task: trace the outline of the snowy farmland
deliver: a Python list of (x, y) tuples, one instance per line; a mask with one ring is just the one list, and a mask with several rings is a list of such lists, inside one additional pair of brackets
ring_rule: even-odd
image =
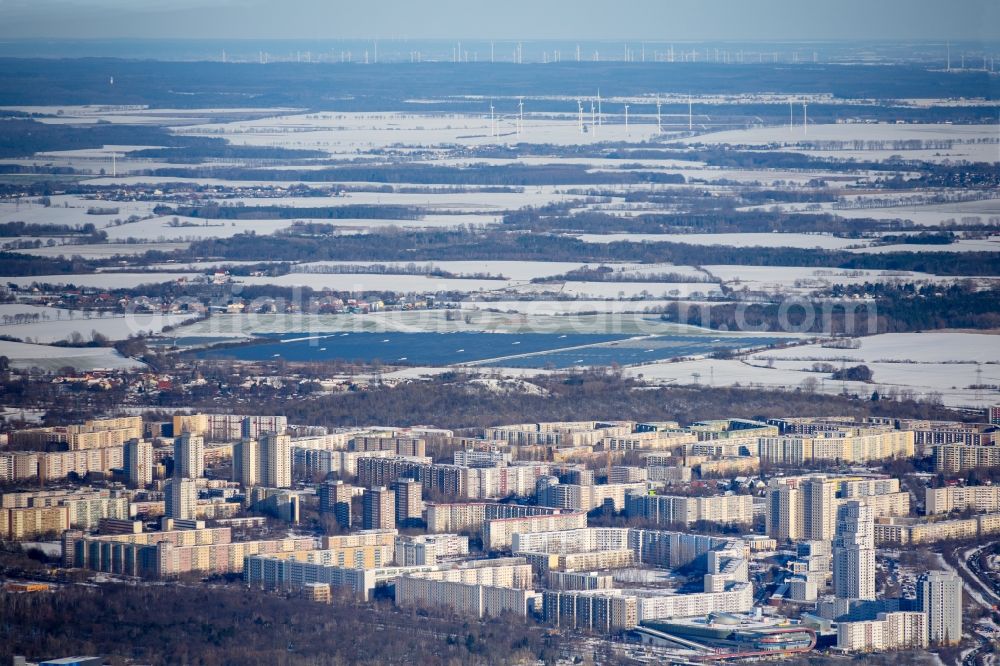
[(135, 256), (142, 255), (149, 251), (171, 252), (188, 248), (190, 244), (185, 242), (165, 242), (161, 243), (153, 242), (135, 243), (76, 244), (66, 244), (19, 250), (14, 251), (23, 254), (29, 254), (34, 256), (71, 258), (79, 256), (85, 259), (105, 259), (117, 256)]
[(581, 133), (574, 113), (561, 118), (533, 115), (527, 108), (518, 133), (518, 104), (511, 102), (498, 111), (495, 131), (491, 124), (488, 105), (484, 103), (484, 113), (480, 115), (458, 114), (344, 113), (297, 114), (223, 124), (207, 124), (175, 128), (175, 132), (201, 136), (222, 136), (235, 145), (272, 146), (301, 149), (322, 150), (333, 153), (367, 151), (395, 146), (484, 145), (515, 143), (540, 143), (562, 145), (616, 141), (645, 141), (658, 134), (655, 124), (649, 123), (625, 125), (624, 116), (605, 113), (606, 122), (595, 130)]
[[(884, 394), (911, 392), (917, 398), (939, 398), (946, 404), (952, 406), (983, 406), (998, 403), (1000, 393), (995, 389), (974, 389), (981, 376), (983, 385), (1000, 385), (1000, 340), (996, 335), (952, 332), (928, 332), (909, 334), (883, 334), (860, 338), (860, 349), (833, 349), (814, 344), (757, 352), (745, 360), (703, 359), (673, 363), (657, 363), (626, 368), (627, 374), (662, 384), (685, 384), (698, 383), (719, 386), (741, 385), (788, 390), (812, 390), (834, 395), (845, 390), (865, 397), (875, 391)], [(828, 373), (812, 371), (813, 363), (829, 363), (836, 367), (866, 364), (873, 372), (873, 381), (869, 383), (833, 380)]]
[[(176, 325), (189, 318), (189, 315), (141, 314), (99, 316), (95, 313), (19, 304), (2, 304), (0, 308), (0, 334), (7, 336), (44, 344), (68, 340), (75, 332), (88, 342), (95, 332), (112, 341), (122, 340), (141, 333), (159, 333), (164, 327)], [(37, 316), (37, 320), (16, 323), (14, 316), (23, 314)]]
[[(796, 108), (797, 126), (762, 127), (715, 132), (682, 139), (687, 144), (723, 145), (763, 147), (779, 146), (824, 157), (870, 159), (880, 160), (899, 154), (907, 158), (935, 161), (958, 160), (1000, 162), (1000, 144), (995, 143), (998, 136), (996, 125), (911, 124), (877, 123), (809, 124), (807, 129), (803, 128), (801, 111)], [(858, 141), (881, 147), (861, 150), (816, 150), (808, 145), (817, 142), (852, 142)], [(891, 143), (905, 141), (955, 142), (950, 149), (902, 150)]]
[(143, 363), (122, 356), (112, 348), (101, 347), (97, 348), (71, 348), (13, 342), (0, 340), (0, 356), (6, 356), (13, 368), (40, 368), (47, 371), (56, 371), (64, 367), (72, 367), (80, 371), (100, 369), (123, 369), (145, 367)]
[[(716, 265), (707, 265), (702, 267), (706, 272), (734, 290), (743, 289), (773, 293), (807, 293), (834, 285), (846, 285), (863, 284), (867, 282), (896, 283), (925, 282), (930, 283), (950, 283), (967, 279), (962, 277), (939, 276), (913, 271), (896, 271), (803, 267)], [(996, 278), (974, 278), (979, 283), (995, 282)]]
[(588, 243), (639, 242), (657, 243), (664, 242), (697, 245), (711, 245), (741, 247), (768, 247), (815, 248), (835, 250), (859, 246), (863, 241), (835, 237), (829, 234), (783, 233), (731, 233), (709, 234), (642, 234), (614, 233), (612, 234), (583, 234), (576, 236), (581, 240)]
[(139, 273), (122, 271), (90, 274), (75, 274), (32, 276), (23, 276), (4, 278), (6, 282), (14, 283), (21, 287), (26, 287), (33, 284), (70, 285), (77, 287), (88, 287), (100, 289), (117, 289), (134, 288), (142, 284), (150, 284), (172, 282), (182, 280), (190, 281), (202, 276), (198, 274), (190, 273)]

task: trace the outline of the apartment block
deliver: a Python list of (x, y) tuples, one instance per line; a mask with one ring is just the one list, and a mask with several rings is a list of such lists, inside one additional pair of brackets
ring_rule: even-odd
[(952, 572), (932, 571), (923, 575), (918, 579), (917, 588), (916, 608), (927, 615), (928, 639), (931, 643), (941, 645), (955, 645), (962, 641), (963, 593), (963, 582), (957, 574)]
[(353, 486), (338, 480), (324, 483), (319, 487), (319, 513), (332, 514), (343, 529), (350, 529), (352, 522), (352, 501), (354, 494)]
[(133, 438), (126, 443), (123, 450), (123, 465), (128, 487), (142, 489), (152, 483), (153, 451), (151, 442), (141, 439)]
[(458, 614), (477, 618), (496, 617), (509, 613), (524, 617), (534, 608), (541, 597), (540, 593), (525, 589), (490, 586), (430, 579), (404, 575), (396, 579), (394, 589), (395, 603), (400, 606), (441, 607)]
[(396, 480), (392, 487), (395, 494), (395, 517), (396, 523), (402, 526), (413, 526), (421, 522), (423, 512), (422, 489), (422, 484), (414, 479), (406, 479), (402, 478)]
[(774, 437), (760, 437), (759, 442), (759, 455), (762, 460), (777, 464), (798, 464), (821, 460), (854, 463), (861, 463), (898, 457), (912, 457), (914, 453), (914, 435), (912, 431), (900, 431), (837, 430), (816, 433), (810, 436), (798, 435), (785, 435)]
[(197, 479), (204, 476), (204, 438), (200, 435), (189, 433), (184, 433), (174, 439), (174, 471), (173, 476), (177, 478)]
[(116, 574), (149, 578), (169, 578), (184, 573), (226, 573), (243, 571), (245, 556), (252, 555), (305, 550), (316, 546), (312, 538), (296, 538), (232, 542), (230, 528), (211, 528), (88, 537), (79, 532), (68, 531), (63, 534), (63, 555), (66, 566), (82, 568)]
[(1000, 466), (1000, 446), (972, 446), (961, 444), (938, 445), (933, 448), (935, 469), (939, 472), (954, 474), (981, 467), (993, 467)]
[(291, 486), (291, 471), (292, 459), (290, 441), (290, 436), (285, 434), (268, 433), (260, 435), (258, 439), (259, 445), (261, 480), (262, 485), (273, 488), (285, 488)]
[(955, 511), (963, 511), (971, 509), (978, 513), (1000, 512), (1000, 486), (954, 486), (938, 488), (925, 488), (925, 511), (926, 515), (945, 514)]
[(558, 514), (529, 516), (514, 518), (500, 518), (486, 521), (483, 525), (483, 547), (487, 550), (503, 550), (510, 547), (515, 534), (523, 534), (585, 528), (587, 524), (587, 517), (585, 512), (568, 512)]
[(582, 485), (565, 483), (560, 483), (557, 477), (549, 476), (540, 479), (536, 486), (536, 501), (541, 505), (588, 512), (606, 505), (618, 512), (626, 507), (626, 498), (629, 494), (645, 492), (647, 486), (645, 482)]
[(580, 422), (554, 422), (521, 424), (502, 426), (485, 429), (484, 438), (489, 441), (506, 443), (511, 446), (535, 446), (572, 447), (587, 446), (592, 447), (599, 443), (606, 437), (623, 437), (631, 434), (633, 430), (632, 424), (627, 422), (614, 422), (582, 421)]
[(855, 652), (877, 652), (889, 650), (924, 648), (928, 646), (928, 635), (927, 616), (921, 612), (892, 612), (879, 614), (876, 620), (838, 623), (837, 649)]
[(390, 565), (395, 559), (397, 533), (396, 529), (376, 529), (360, 531), (348, 535), (324, 536), (322, 542), (322, 547), (330, 556), (322, 562), (326, 564), (357, 569), (372, 569)]
[(452, 534), (428, 534), (412, 536), (404, 535), (397, 536), (395, 540), (395, 560), (398, 565), (405, 566), (435, 565), (445, 560), (467, 556), (469, 552), (469, 540), (467, 536)]
[(496, 448), (488, 450), (466, 449), (456, 450), (453, 455), (453, 461), (455, 465), (467, 467), (492, 467), (509, 465), (512, 461), (512, 454), (508, 451), (497, 450)]
[(393, 529), (395, 525), (396, 508), (395, 493), (391, 490), (383, 486), (365, 489), (362, 500), (363, 508), (362, 526), (364, 530), (379, 529)]
[(165, 488), (165, 515), (176, 520), (195, 520), (197, 511), (198, 490), (194, 479), (176, 477), (167, 481)]
[(628, 630), (638, 625), (639, 621), (638, 598), (633, 595), (627, 595), (621, 590), (595, 590), (591, 591), (561, 590), (543, 590), (543, 615), (548, 624), (575, 630), (585, 630), (606, 633)]
[(423, 438), (405, 437), (362, 436), (353, 438), (350, 445), (351, 449), (358, 452), (385, 451), (391, 451), (396, 455), (414, 457), (424, 457), (426, 453), (426, 442)]
[(768, 488), (766, 516), (767, 534), (781, 541), (812, 540), (832, 540), (836, 524), (836, 512), (839, 506), (848, 500), (855, 499), (872, 508), (876, 517), (904, 516), (909, 513), (909, 493), (900, 492), (898, 479), (879, 477), (809, 475), (790, 477), (779, 477), (772, 480)]
[(198, 435), (212, 441), (233, 441), (241, 439), (256, 439), (265, 434), (284, 433), (288, 426), (286, 416), (268, 416), (221, 414), (195, 414), (193, 415), (174, 415), (173, 420), (173, 430), (175, 437), (183, 433)]
[(0, 509), (0, 537), (4, 540), (26, 540), (45, 535), (58, 534), (70, 528), (69, 508), (65, 506), (44, 506), (25, 508), (8, 508)]
[(554, 514), (562, 512), (559, 509), (541, 506), (479, 502), (470, 503), (439, 503), (427, 504), (426, 509), (427, 528), (429, 532), (439, 532), (480, 531), (488, 520)]
[(703, 521), (724, 524), (749, 524), (753, 522), (753, 504), (751, 495), (738, 495), (732, 494), (703, 497), (632, 494), (626, 500), (626, 512), (628, 516), (647, 519), (662, 525), (677, 523), (687, 526)]

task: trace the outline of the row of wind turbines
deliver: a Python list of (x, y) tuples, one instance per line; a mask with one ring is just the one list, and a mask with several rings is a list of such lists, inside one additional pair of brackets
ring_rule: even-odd
[[(595, 98), (589, 98), (589, 107), (590, 124), (586, 123), (586, 115), (583, 98), (577, 98), (577, 125), (579, 133), (584, 134), (590, 131), (595, 135), (604, 124), (605, 115), (602, 108), (602, 98), (599, 90)], [(505, 116), (498, 116), (492, 99), (489, 104), (490, 120), (490, 137), (500, 137), (500, 124)], [(518, 111), (515, 120), (515, 136), (522, 136), (524, 125), (524, 96), (518, 96)], [(655, 101), (657, 134), (663, 134), (662, 101), (658, 96)], [(694, 131), (693, 98), (688, 94), (687, 99), (688, 112), (687, 117), (687, 131)], [(804, 99), (801, 103), (802, 109), (802, 134), (808, 134), (808, 104)], [(794, 110), (795, 102), (791, 97), (788, 101), (789, 107), (789, 131), (794, 132), (796, 126)], [(629, 115), (630, 103), (624, 103), (624, 128), (627, 135), (629, 128)]]

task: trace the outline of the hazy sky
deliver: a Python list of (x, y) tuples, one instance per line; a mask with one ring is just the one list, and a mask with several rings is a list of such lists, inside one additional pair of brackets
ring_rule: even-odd
[(97, 38), (187, 37), (192, 38), (277, 38), (330, 39), (367, 38), (607, 39), (684, 40), (825, 40), (829, 39), (962, 40), (992, 41), (1000, 39), (1000, 0), (488, 0), (179, 0), (0, 0), (0, 38), (74, 37)]

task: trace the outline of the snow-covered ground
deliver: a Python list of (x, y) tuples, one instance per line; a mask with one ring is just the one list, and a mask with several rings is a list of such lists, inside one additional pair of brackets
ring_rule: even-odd
[(518, 106), (514, 101), (496, 107), (496, 131), (491, 125), (488, 102), (483, 102), (483, 114), (427, 114), (326, 112), (315, 114), (297, 114), (224, 124), (209, 124), (179, 128), (184, 134), (223, 136), (235, 145), (276, 146), (337, 152), (364, 151), (395, 146), (482, 145), (517, 143), (536, 143), (571, 145), (615, 141), (647, 141), (658, 134), (655, 124), (633, 122), (626, 127), (624, 115), (604, 113), (605, 124), (581, 133), (576, 117), (576, 110), (568, 102), (565, 118), (554, 118), (531, 114), (530, 102), (525, 104), (522, 128), (518, 133)]
[[(883, 123), (861, 124), (809, 124), (808, 129), (803, 129), (801, 108), (795, 108), (797, 124), (791, 128), (787, 125), (715, 132), (682, 139), (687, 144), (762, 146), (776, 145), (825, 157), (852, 158), (882, 160), (894, 155), (915, 159), (925, 159), (933, 161), (959, 160), (1000, 162), (1000, 144), (979, 142), (985, 140), (995, 140), (998, 135), (997, 125), (907, 124)], [(805, 143), (826, 141), (858, 141), (885, 142), (889, 145), (868, 150), (813, 150)], [(937, 141), (956, 140), (951, 148), (924, 149), (912, 151), (895, 149), (890, 142), (911, 140)]]
[[(762, 291), (774, 293), (805, 293), (837, 284), (842, 285), (863, 284), (867, 282), (896, 283), (928, 282), (947, 283), (968, 279), (960, 276), (939, 276), (913, 271), (898, 271), (802, 267), (724, 265), (706, 265), (701, 268), (733, 289), (745, 288), (752, 291)], [(997, 278), (972, 278), (979, 283), (995, 282)]]
[(24, 254), (47, 257), (63, 257), (68, 258), (79, 256), (85, 259), (104, 259), (116, 256), (138, 256), (150, 251), (171, 252), (188, 248), (190, 244), (186, 242), (166, 243), (151, 243), (144, 242), (140, 243), (73, 244), (57, 245), (15, 251)]
[(122, 369), (143, 367), (143, 363), (122, 356), (112, 348), (70, 348), (13, 342), (0, 340), (0, 356), (7, 356), (13, 368), (28, 368), (37, 367), (47, 370), (54, 371), (67, 366), (80, 370), (109, 369)]
[[(0, 334), (38, 343), (51, 343), (69, 339), (75, 331), (88, 341), (95, 332), (111, 340), (121, 340), (143, 332), (160, 332), (164, 327), (176, 325), (189, 318), (189, 315), (149, 314), (133, 314), (122, 316), (97, 316), (93, 313), (19, 304), (2, 304), (0, 308)], [(6, 316), (12, 316), (18, 314), (39, 315), (39, 320), (28, 323), (7, 323)]]
[[(911, 391), (919, 398), (938, 393), (946, 404), (956, 406), (996, 404), (1000, 399), (997, 390), (970, 388), (980, 382), (987, 385), (1000, 385), (1000, 336), (987, 334), (943, 331), (922, 333), (884, 334), (860, 338), (860, 349), (835, 349), (812, 344), (754, 353), (747, 361), (706, 359), (673, 363), (661, 363), (627, 368), (629, 374), (664, 383), (692, 383), (696, 372), (700, 383), (713, 383), (720, 386), (736, 384), (795, 389), (810, 377), (815, 383), (814, 390), (837, 394), (846, 387), (849, 392), (865, 395), (877, 390), (881, 393)], [(836, 368), (864, 364), (873, 370), (873, 383), (835, 381), (826, 373), (810, 371), (814, 363), (829, 363)]]
[(3, 281), (15, 283), (19, 286), (29, 286), (33, 283), (60, 285), (74, 285), (78, 287), (91, 287), (100, 289), (133, 288), (142, 284), (148, 284), (170, 282), (180, 280), (190, 280), (200, 277), (197, 273), (151, 273), (107, 272), (105, 273), (7, 277)]
[[(419, 294), (457, 292), (468, 294), (490, 292), (514, 292), (526, 294), (550, 293), (585, 299), (677, 298), (702, 297), (719, 292), (718, 285), (712, 283), (636, 282), (581, 282), (532, 283), (524, 279), (499, 279), (443, 278), (421, 275), (345, 273), (293, 273), (276, 277), (242, 277), (235, 279), (238, 283), (252, 285), (265, 284), (288, 287), (307, 287), (317, 290), (327, 289), (355, 293), (370, 291), (390, 291)], [(543, 270), (537, 266), (528, 266), (517, 271), (522, 274)], [(466, 268), (474, 268), (476, 262), (456, 262)], [(428, 262), (446, 266), (449, 262)], [(505, 262), (493, 262), (497, 265)]]
[(817, 248), (835, 250), (866, 245), (866, 241), (840, 238), (827, 234), (785, 233), (728, 233), (706, 234), (645, 234), (613, 233), (611, 234), (582, 234), (577, 237), (586, 243), (608, 243), (624, 241), (635, 242), (665, 242), (698, 245), (713, 245), (739, 247), (764, 247)]
[[(502, 276), (514, 281), (522, 281), (559, 275), (582, 267), (587, 264), (576, 262), (507, 261), (506, 261), (421, 261), (411, 262), (414, 266), (422, 268), (431, 266), (458, 276), (489, 274), (496, 277)], [(323, 261), (298, 264), (294, 270), (307, 272), (313, 268), (327, 266), (384, 266), (390, 270), (404, 270), (410, 263), (397, 261), (381, 262), (359, 261)]]

